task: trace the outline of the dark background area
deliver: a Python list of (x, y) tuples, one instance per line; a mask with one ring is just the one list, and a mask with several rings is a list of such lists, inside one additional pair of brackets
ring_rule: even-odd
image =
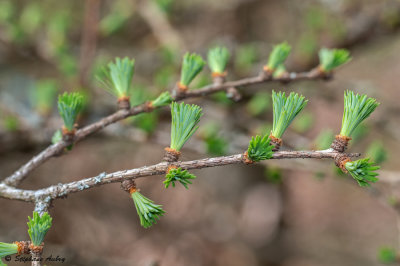
[[(167, 214), (151, 229), (142, 229), (132, 199), (120, 189), (120, 184), (111, 184), (56, 200), (50, 210), (54, 225), (46, 237), (44, 257), (51, 255), (66, 258), (65, 265), (200, 265), (330, 266), (380, 265), (376, 254), (383, 245), (399, 249), (399, 215), (396, 210), (398, 195), (400, 133), (399, 80), (400, 68), (400, 3), (396, 1), (317, 0), (313, 1), (231, 0), (212, 1), (208, 0), (87, 1), (14, 1), (0, 0), (0, 177), (4, 178), (51, 143), (52, 134), (63, 124), (56, 111), (56, 94), (66, 91), (80, 91), (87, 95), (87, 107), (79, 122), (82, 127), (116, 110), (115, 99), (101, 88), (94, 77), (101, 67), (116, 56), (136, 58), (132, 105), (151, 99), (161, 91), (170, 90), (178, 79), (182, 55), (187, 51), (199, 53), (205, 58), (208, 49), (216, 44), (228, 46), (232, 56), (228, 68), (228, 81), (256, 75), (265, 63), (273, 45), (286, 40), (293, 47), (286, 66), (291, 71), (308, 70), (318, 64), (318, 50), (322, 47), (348, 48), (351, 52), (353, 60), (338, 70), (332, 81), (307, 81), (288, 84), (268, 83), (239, 89), (244, 97), (235, 104), (222, 93), (208, 97), (188, 100), (203, 107), (204, 113), (199, 130), (183, 149), (182, 160), (244, 152), (252, 135), (270, 131), (272, 121), (271, 90), (296, 91), (309, 98), (309, 104), (284, 135), (284, 149), (322, 149), (328, 147), (334, 135), (340, 131), (343, 109), (343, 92), (348, 89), (374, 97), (382, 104), (355, 134), (349, 150), (381, 160), (380, 181), (370, 189), (360, 188), (350, 176), (338, 173), (332, 161), (302, 160), (267, 161), (253, 166), (237, 165), (192, 171), (197, 177), (188, 190), (180, 186), (164, 189), (161, 175), (137, 180), (142, 193), (163, 206)], [(123, 169), (130, 169), (159, 162), (163, 155), (164, 147), (169, 145), (170, 125), (169, 107), (151, 114), (147, 114), (113, 125), (77, 144), (68, 154), (51, 160), (32, 172), (22, 187), (34, 189)], [(27, 216), (32, 214), (32, 204), (0, 199), (0, 241), (27, 240)], [(194, 82), (194, 89), (210, 82), (210, 71), (206, 68)], [(37, 97), (48, 97), (39, 104)]]

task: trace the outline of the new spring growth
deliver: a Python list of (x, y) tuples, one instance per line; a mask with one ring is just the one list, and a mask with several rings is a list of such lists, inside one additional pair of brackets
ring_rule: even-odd
[(224, 76), (225, 74), (225, 70), (230, 57), (230, 53), (226, 47), (217, 47), (210, 49), (208, 53), (208, 64), (211, 70), (213, 75)]
[(188, 140), (195, 132), (198, 128), (198, 124), (202, 115), (202, 110), (199, 106), (195, 105), (188, 105), (190, 104), (172, 102), (171, 107), (172, 124), (171, 125), (171, 143), (170, 148), (176, 151), (180, 151), (183, 146)]
[(77, 92), (72, 93), (68, 93), (66, 91), (63, 95), (59, 95), (58, 102), (58, 111), (64, 122), (64, 125), (68, 132), (73, 132), (75, 122), (84, 105), (84, 99), (83, 95)]
[(186, 53), (183, 58), (183, 60), (181, 72), (180, 84), (179, 84), (181, 88), (187, 88), (192, 81), (202, 70), (205, 64), (205, 62), (200, 55), (193, 53), (192, 54)]
[(346, 91), (344, 94), (344, 110), (340, 135), (350, 137), (353, 132), (361, 122), (367, 118), (376, 108), (380, 104), (373, 98), (368, 98), (367, 95), (362, 95), (356, 94), (352, 91)]
[(331, 49), (323, 48), (319, 51), (320, 69), (321, 71), (325, 72), (329, 72), (338, 67), (350, 61), (351, 59), (349, 51), (348, 51), (344, 49)]
[(168, 188), (171, 183), (174, 188), (175, 186), (175, 182), (180, 182), (187, 190), (188, 188), (188, 184), (192, 184), (191, 179), (195, 179), (196, 177), (195, 175), (191, 174), (186, 170), (182, 170), (182, 168), (171, 168), (166, 175), (166, 179), (163, 183), (165, 184), (165, 188)]
[(162, 92), (157, 98), (151, 102), (151, 106), (155, 108), (162, 107), (167, 105), (171, 103), (172, 101), (172, 97), (169, 92)]
[(273, 150), (274, 146), (270, 144), (270, 139), (266, 134), (265, 136), (261, 138), (261, 136), (257, 135), (256, 137), (252, 137), (252, 138), (249, 143), (248, 149), (246, 154), (247, 158), (254, 162), (257, 162), (263, 160), (269, 159), (271, 158), (273, 154)]
[(31, 241), (34, 246), (39, 246), (41, 245), (43, 241), (45, 236), (52, 225), (52, 219), (50, 215), (46, 212), (45, 211), (41, 217), (39, 213), (34, 211), (33, 214), (33, 218), (32, 218), (28, 216), (29, 221), (28, 222), (28, 233), (30, 237)]
[(160, 219), (160, 218), (165, 212), (162, 208), (162, 207), (163, 206), (154, 204), (154, 202), (144, 196), (135, 189), (131, 192), (131, 196), (134, 202), (138, 215), (139, 216), (141, 225), (145, 228), (147, 228), (158, 222), (156, 221)]
[(375, 171), (381, 168), (378, 166), (373, 166), (374, 162), (369, 162), (369, 158), (364, 158), (366, 159), (362, 159), (355, 161), (351, 161), (346, 163), (345, 166), (346, 169), (358, 183), (361, 187), (370, 186), (369, 182), (374, 183), (378, 180), (377, 176), (379, 175)]
[(19, 250), (18, 249), (18, 245), (15, 243), (6, 243), (0, 242), (0, 262), (2, 258), (9, 255), (17, 254)]
[(104, 88), (109, 92), (114, 95), (120, 100), (129, 100), (131, 86), (132, 80), (134, 73), (135, 60), (127, 57), (121, 59), (116, 57), (115, 62), (110, 62), (105, 69), (103, 67), (103, 77), (97, 77), (100, 82), (102, 83)]
[(287, 128), (293, 120), (303, 109), (306, 105), (308, 101), (302, 96), (294, 92), (290, 93), (287, 98), (284, 92), (275, 93), (277, 92), (273, 91), (272, 90), (273, 112), (273, 128), (271, 132), (271, 136), (280, 139)]
[(287, 58), (290, 53), (291, 49), (290, 45), (289, 45), (285, 42), (282, 43), (274, 46), (272, 51), (269, 56), (268, 64), (264, 67), (265, 70), (272, 73), (273, 72), (280, 66), (282, 65)]

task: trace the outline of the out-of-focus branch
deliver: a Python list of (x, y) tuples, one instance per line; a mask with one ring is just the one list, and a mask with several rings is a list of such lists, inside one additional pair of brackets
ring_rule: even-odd
[(80, 79), (81, 85), (86, 86), (88, 83), (88, 73), (93, 62), (96, 53), (98, 30), (101, 0), (86, 0), (85, 5), (84, 24), (82, 29), (81, 44), (79, 65), (80, 69)]
[(138, 11), (143, 18), (148, 24), (152, 30), (155, 36), (163, 45), (167, 46), (171, 46), (175, 48), (179, 48), (181, 50), (186, 50), (186, 46), (183, 40), (180, 35), (173, 27), (169, 21), (166, 15), (160, 9), (156, 4), (155, 1), (139, 0), (138, 3)]

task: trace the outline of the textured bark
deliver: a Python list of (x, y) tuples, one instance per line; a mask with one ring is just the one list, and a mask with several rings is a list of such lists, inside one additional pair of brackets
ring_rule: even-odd
[[(45, 188), (37, 190), (27, 190), (11, 187), (4, 184), (0, 184), (0, 197), (31, 202), (35, 202), (36, 205), (50, 203), (52, 199), (61, 198), (65, 197), (69, 194), (78, 192), (102, 185), (149, 176), (162, 175), (168, 170), (169, 162), (161, 162), (157, 164), (128, 170), (124, 170), (111, 173), (102, 173), (94, 177), (86, 178), (81, 180), (68, 183), (55, 185)], [(189, 170), (192, 169), (198, 169), (235, 164), (247, 164), (246, 157), (242, 154), (236, 154), (236, 155), (216, 157), (189, 161), (182, 161), (174, 162), (174, 166)], [(300, 158), (304, 159), (308, 158), (319, 159), (331, 159), (335, 160), (337, 156), (342, 154), (337, 152), (332, 150), (325, 150), (323, 151), (282, 151), (274, 153), (272, 159), (293, 159)], [(349, 157), (359, 157), (360, 153), (353, 153), (351, 154), (343, 154)]]
[(41, 257), (43, 250), (43, 244), (39, 246), (34, 246), (32, 243), (30, 246), (30, 252), (32, 257), (32, 261), (31, 265), (34, 266), (41, 266), (42, 264), (42, 255)]

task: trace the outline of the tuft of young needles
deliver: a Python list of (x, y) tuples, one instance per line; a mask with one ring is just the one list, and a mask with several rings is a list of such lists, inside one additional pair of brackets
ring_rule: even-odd
[(172, 102), (171, 107), (171, 114), (172, 118), (171, 129), (171, 143), (170, 148), (179, 151), (188, 140), (195, 132), (198, 128), (198, 124), (202, 115), (202, 110), (199, 106), (195, 105), (188, 105), (190, 104)]
[(84, 98), (82, 94), (77, 92), (72, 93), (68, 93), (66, 92), (63, 94), (58, 96), (58, 111), (64, 122), (65, 127), (70, 131), (74, 130), (74, 125), (78, 115), (82, 110), (84, 105)]
[(0, 258), (2, 258), (6, 256), (11, 255), (18, 253), (18, 245), (14, 243), (8, 243), (0, 242)]
[(369, 116), (376, 108), (380, 104), (373, 98), (368, 98), (367, 95), (362, 95), (356, 94), (352, 91), (346, 91), (344, 94), (344, 110), (340, 135), (350, 137), (359, 124)]
[(189, 54), (191, 53), (186, 53), (183, 58), (181, 73), (180, 84), (186, 86), (187, 88), (192, 81), (202, 70), (205, 64), (205, 62), (200, 55), (198, 55), (195, 53)]
[(167, 105), (171, 103), (173, 98), (172, 98), (171, 94), (167, 91), (162, 93), (161, 93), (156, 99), (151, 102), (151, 105), (156, 108), (158, 107), (162, 107)]
[(284, 42), (282, 43), (274, 46), (272, 52), (270, 53), (268, 62), (267, 66), (270, 70), (274, 71), (281, 65), (282, 65), (287, 58), (290, 53), (291, 49), (291, 46), (286, 43), (288, 42)]
[(273, 150), (274, 146), (270, 144), (270, 139), (266, 134), (265, 136), (261, 138), (261, 136), (257, 135), (256, 137), (252, 137), (252, 139), (250, 140), (247, 152), (247, 155), (250, 160), (256, 162), (272, 158), (273, 153), (272, 148)]
[(270, 134), (275, 137), (280, 139), (287, 128), (296, 116), (303, 110), (307, 103), (307, 100), (305, 100), (305, 97), (293, 92), (292, 91), (287, 98), (284, 92), (277, 93), (274, 91), (272, 91), (273, 111), (273, 128)]
[(369, 162), (369, 158), (365, 158), (355, 161), (351, 161), (346, 163), (345, 166), (346, 169), (358, 183), (359, 185), (363, 187), (370, 186), (369, 182), (374, 183), (378, 180), (377, 176), (379, 175), (375, 171), (381, 168), (378, 166), (373, 166), (374, 162)]
[(331, 49), (323, 48), (319, 51), (320, 69), (325, 72), (329, 72), (338, 67), (350, 61), (351, 59), (349, 51), (348, 51), (344, 49)]
[(31, 241), (34, 246), (39, 246), (41, 245), (43, 241), (45, 236), (52, 225), (52, 219), (50, 215), (46, 212), (45, 211), (41, 217), (39, 213), (34, 211), (33, 214), (33, 218), (32, 218), (28, 216), (29, 221), (28, 222), (28, 233), (30, 237)]
[(163, 183), (165, 184), (165, 188), (168, 188), (171, 183), (174, 188), (175, 186), (175, 182), (180, 182), (187, 190), (188, 188), (188, 184), (192, 184), (191, 179), (195, 179), (196, 177), (195, 175), (191, 174), (186, 170), (182, 170), (182, 168), (173, 168), (169, 170), (170, 171), (166, 174), (166, 178), (164, 182)]
[(151, 227), (152, 225), (157, 223), (157, 222), (160, 218), (165, 212), (162, 208), (162, 207), (163, 206), (154, 204), (154, 202), (148, 198), (147, 198), (137, 191), (136, 191), (131, 194), (131, 196), (133, 200), (140, 220), (141, 225), (145, 228)]
[(225, 70), (230, 57), (230, 53), (226, 47), (222, 47), (218, 46), (213, 48), (208, 51), (208, 64), (210, 68), (213, 73), (222, 74), (223, 74)]
[(103, 76), (97, 78), (106, 90), (117, 97), (118, 99), (122, 99), (130, 96), (131, 85), (134, 73), (135, 61), (134, 59), (130, 59), (126, 57), (122, 59), (117, 57), (114, 62), (110, 62), (107, 67), (103, 68)]

